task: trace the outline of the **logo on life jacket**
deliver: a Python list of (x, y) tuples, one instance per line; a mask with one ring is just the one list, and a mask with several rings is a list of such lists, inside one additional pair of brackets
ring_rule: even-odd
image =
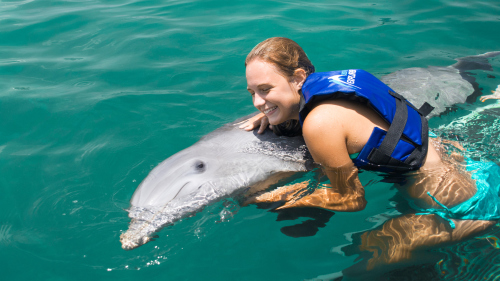
[[(344, 70), (341, 75), (336, 75), (328, 77), (328, 80), (333, 83), (339, 84), (340, 85), (358, 89), (362, 89), (359, 87), (354, 85), (355, 81), (356, 74), (356, 70), (350, 70), (348, 71)], [(342, 81), (340, 77), (345, 76), (347, 75), (347, 77), (346, 81)]]

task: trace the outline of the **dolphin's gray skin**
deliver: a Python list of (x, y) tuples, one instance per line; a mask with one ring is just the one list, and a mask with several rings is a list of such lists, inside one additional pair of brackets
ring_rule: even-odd
[(248, 132), (238, 128), (237, 122), (227, 124), (205, 136), (194, 145), (170, 157), (154, 168), (134, 193), (129, 211), (129, 217), (133, 219), (127, 232), (121, 235), (122, 249), (132, 249), (149, 241), (151, 234), (167, 224), (172, 223), (197, 211), (201, 210), (206, 205), (250, 188), (259, 189), (264, 189), (291, 173), (310, 170), (314, 165), (312, 158), (308, 152), (302, 137), (278, 137), (269, 130), (260, 135), (255, 132)]
[[(132, 198), (128, 216), (132, 219), (128, 230), (120, 236), (123, 249), (130, 250), (149, 242), (152, 235), (166, 225), (193, 214), (209, 204), (245, 191), (250, 188), (262, 190), (275, 183), (281, 178), (297, 172), (310, 170), (315, 166), (301, 137), (278, 137), (268, 130), (261, 135), (239, 129), (235, 122), (226, 125), (203, 137), (200, 141), (170, 157), (155, 167), (139, 186)], [(474, 93), (474, 86), (463, 78), (462, 70), (491, 68), (486, 58), (500, 54), (496, 52), (482, 55), (458, 59), (459, 63), (448, 67), (411, 68), (398, 71), (381, 78), (385, 83), (419, 107), (426, 101), (435, 107), (432, 116), (440, 114), (453, 104), (465, 102), (468, 96)]]
[(426, 101), (435, 108), (427, 117), (428, 118), (440, 115), (448, 109), (451, 105), (465, 103), (466, 101), (473, 102), (476, 97), (482, 94), (479, 89), (474, 77), (468, 75), (465, 71), (477, 69), (491, 71), (493, 67), (488, 63), (488, 58), (494, 57), (500, 55), (500, 52), (490, 52), (480, 55), (465, 57), (456, 59), (458, 62), (453, 65), (446, 67), (410, 68), (400, 70), (382, 77), (381, 80), (407, 99), (418, 108)]

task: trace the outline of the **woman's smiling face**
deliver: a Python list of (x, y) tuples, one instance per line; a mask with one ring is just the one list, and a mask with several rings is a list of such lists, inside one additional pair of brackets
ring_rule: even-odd
[(299, 111), (300, 96), (299, 91), (306, 77), (293, 77), (289, 79), (285, 77), (279, 72), (275, 66), (270, 63), (265, 62), (259, 59), (255, 59), (248, 63), (246, 68), (247, 90), (251, 93), (254, 106), (268, 117), (270, 124), (275, 125), (279, 124), (291, 119), (298, 119)]

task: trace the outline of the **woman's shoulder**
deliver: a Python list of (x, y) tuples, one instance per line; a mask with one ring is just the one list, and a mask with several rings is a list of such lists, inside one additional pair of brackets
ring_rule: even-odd
[(365, 131), (371, 133), (374, 126), (387, 130), (388, 128), (388, 123), (383, 120), (383, 118), (365, 104), (349, 100), (340, 99), (338, 100), (329, 100), (318, 103), (311, 111), (306, 118), (304, 122), (305, 127), (310, 126), (313, 128), (316, 126), (325, 126), (329, 125), (337, 127), (340, 125), (345, 127), (347, 133), (348, 132)]
[(350, 121), (354, 116), (355, 112), (345, 107), (342, 101), (338, 101), (326, 101), (316, 104), (304, 120), (302, 129), (303, 131), (304, 137), (315, 137), (331, 139), (334, 138), (344, 138), (346, 130), (349, 126)]
[(314, 106), (304, 121), (304, 128), (314, 128), (319, 126), (323, 128), (328, 127), (335, 127), (339, 125), (344, 125), (351, 122), (359, 115), (359, 111), (363, 109), (358, 105), (350, 101), (342, 100), (327, 100), (319, 103)]

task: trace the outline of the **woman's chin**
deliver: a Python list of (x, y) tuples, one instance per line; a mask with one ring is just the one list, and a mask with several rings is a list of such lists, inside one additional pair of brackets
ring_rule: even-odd
[(278, 125), (286, 121), (287, 120), (282, 120), (279, 118), (272, 118), (268, 117), (269, 123), (271, 125)]
[(278, 109), (270, 115), (266, 115), (267, 119), (268, 117), (269, 124), (274, 125), (278, 125), (285, 122), (289, 119), (287, 114), (280, 114), (283, 112)]

